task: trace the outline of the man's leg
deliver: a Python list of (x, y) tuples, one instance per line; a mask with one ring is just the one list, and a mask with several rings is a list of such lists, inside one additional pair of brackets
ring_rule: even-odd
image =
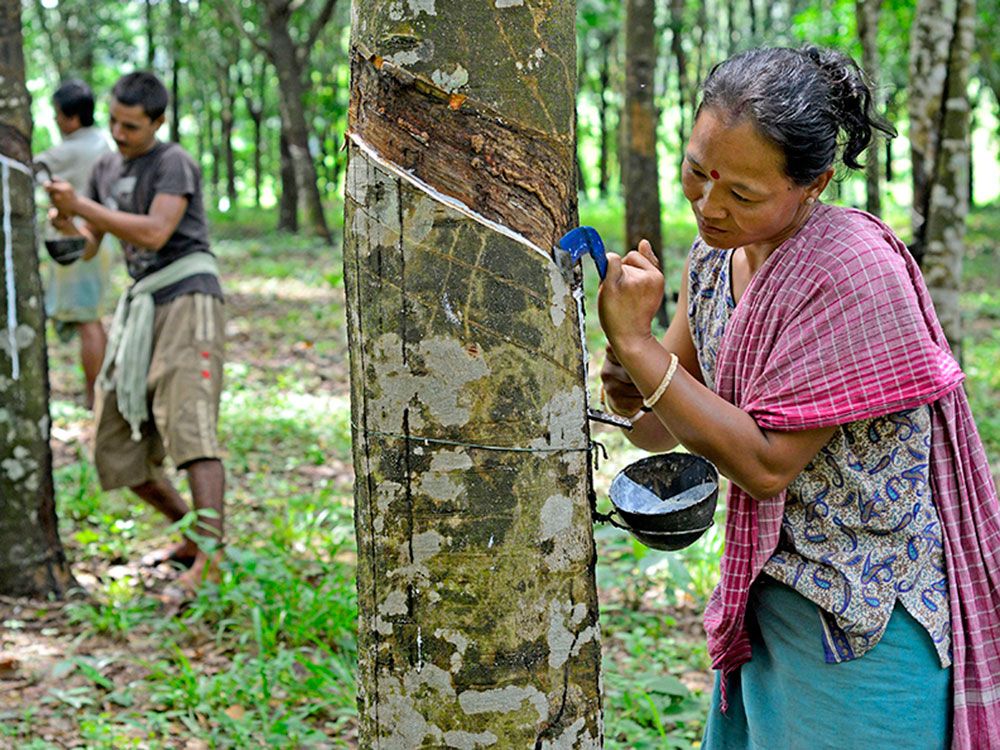
[(77, 330), (80, 337), (80, 348), (81, 360), (85, 376), (86, 388), (86, 404), (88, 409), (92, 409), (94, 404), (95, 384), (103, 362), (107, 341), (107, 336), (102, 323), (98, 320), (81, 322), (77, 323)]
[[(157, 479), (129, 488), (138, 496), (174, 523), (180, 520), (191, 510), (177, 490), (166, 479)], [(175, 561), (183, 564), (195, 560), (198, 550), (196, 543), (185, 537), (181, 542), (170, 547), (151, 553), (143, 558), (143, 564), (153, 566), (163, 562)]]
[[(223, 537), (223, 504), (225, 477), (217, 435), (217, 420), (223, 372), (224, 314), (221, 301), (205, 294), (196, 293), (178, 297), (157, 309), (154, 327), (155, 348), (150, 367), (149, 382), (154, 392), (152, 411), (158, 432), (174, 465), (187, 472), (195, 512), (210, 512), (211, 517), (200, 515), (194, 529), (197, 534), (221, 544)], [(196, 588), (204, 578), (215, 570), (221, 551), (199, 550), (191, 569), (179, 579), (178, 583), (190, 589)]]
[[(224, 504), (225, 474), (222, 461), (218, 459), (202, 459), (191, 462), (185, 466), (196, 512), (207, 510), (212, 512), (208, 515), (199, 514), (196, 530), (198, 534), (210, 538), (220, 545), (223, 541), (224, 523)], [(220, 556), (217, 551), (210, 556), (204, 550), (198, 549), (194, 563), (188, 572), (181, 576), (178, 583), (189, 588), (195, 588), (217, 563)]]

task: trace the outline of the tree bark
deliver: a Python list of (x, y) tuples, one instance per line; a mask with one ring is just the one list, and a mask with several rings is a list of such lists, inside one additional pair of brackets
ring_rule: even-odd
[(206, 97), (206, 105), (205, 109), (206, 125), (212, 162), (209, 177), (210, 190), (212, 205), (217, 208), (222, 192), (221, 184), (222, 180), (222, 164), (223, 160), (222, 151), (223, 125), (221, 117), (216, 118), (216, 104), (215, 97)]
[(0, 275), (0, 475), (0, 594), (19, 596), (61, 595), (74, 584), (57, 532), (52, 471), (52, 455), (49, 443), (48, 372), (45, 344), (45, 324), (42, 289), (38, 272), (34, 227), (34, 184), (30, 170), (30, 98), (26, 89), (19, 0), (0, 0), (0, 78), (4, 83), (4, 95), (0, 100)]
[(94, 7), (86, 0), (63, 0), (55, 7), (48, 6), (41, 0), (36, 0), (33, 6), (34, 14), (45, 36), (48, 49), (60, 81), (76, 77), (93, 84), (94, 53), (97, 38), (94, 27)]
[[(885, 179), (887, 184), (891, 184), (895, 178), (893, 162), (894, 158), (893, 145), (893, 139), (887, 137), (884, 141), (884, 151)], [(891, 89), (886, 102), (886, 109), (887, 113), (892, 111), (896, 94), (896, 89)]]
[(298, 192), (295, 166), (283, 127), (279, 139), (280, 170), (281, 192), (279, 198), (278, 230), (296, 233), (299, 227), (298, 210)]
[(609, 119), (609, 105), (607, 99), (610, 89), (610, 59), (611, 39), (604, 38), (601, 45), (600, 56), (598, 107), (599, 127), (599, 166), (598, 191), (601, 198), (607, 198), (609, 183), (609, 153), (611, 141)]
[[(233, 145), (233, 133), (235, 125), (235, 102), (236, 98), (232, 76), (232, 64), (229, 60), (221, 61), (218, 70), (221, 106), (220, 119), (220, 133), (222, 152), (226, 172), (225, 179), (226, 197), (231, 211), (236, 207), (237, 201), (235, 155)], [(238, 61), (238, 50), (235, 49), (232, 60)]]
[(911, 137), (914, 189), (913, 223), (914, 253), (920, 263), (940, 321), (956, 357), (961, 358), (961, 320), (959, 303), (966, 217), (968, 212), (969, 122), (968, 75), (974, 36), (975, 0), (921, 0), (918, 4), (912, 32), (910, 78)]
[(153, 6), (152, 0), (145, 0), (145, 26), (147, 50), (146, 63), (146, 69), (150, 71), (154, 71), (155, 57), (155, 30)]
[(289, 29), (291, 6), (286, 3), (267, 2), (267, 28), (271, 57), (278, 79), (279, 100), (288, 149), (295, 170), (296, 190), (300, 209), (314, 232), (321, 237), (329, 238), (330, 234), (326, 220), (318, 187), (318, 175), (309, 147), (309, 130), (306, 119), (304, 101), (305, 92), (303, 66), (299, 59), (297, 48)]
[[(263, 69), (257, 76), (257, 65), (251, 65), (251, 81), (244, 80), (241, 71), (239, 75), (239, 85), (242, 90), (247, 112), (253, 122), (254, 197), (255, 205), (258, 209), (261, 205), (262, 191), (262, 160), (263, 140), (262, 127), (266, 86), (265, 82), (266, 62)], [(260, 86), (260, 99), (254, 97), (253, 88), (255, 84)]]
[[(655, 18), (656, 0), (625, 0), (625, 95), (624, 100), (621, 157), (625, 206), (626, 249), (635, 249), (641, 239), (648, 239), (663, 268), (663, 258), (657, 141), (658, 111), (655, 102), (656, 37)], [(669, 323), (665, 297), (656, 317), (664, 327)]]
[[(551, 247), (577, 221), (574, 182), (575, 11), (572, 3), (469, 3), (457, 0), (400, 4), (382, 0), (354, 0), (344, 256), (350, 342), (359, 598), (359, 715), (361, 748), (600, 748), (602, 741), (599, 683), (600, 655), (590, 503), (589, 434), (586, 418), (586, 361), (581, 338), (581, 276), (553, 260)], [(464, 33), (482, 27), (496, 30), (489, 35)]]
[[(670, 0), (670, 7), (671, 49), (677, 68), (678, 116), (678, 134), (679, 144), (677, 154), (679, 173), (683, 161), (687, 138), (687, 129), (685, 115), (685, 108), (691, 88), (687, 69), (688, 65), (687, 56), (683, 46), (684, 18), (685, 0)], [(692, 108), (692, 121), (694, 116), (694, 112)]]
[[(862, 48), (862, 66), (872, 84), (875, 110), (882, 111), (882, 97), (879, 83), (880, 71), (877, 37), (882, 0), (856, 0), (856, 12), (858, 27), (858, 34)], [(881, 175), (878, 141), (868, 148), (865, 158), (866, 192), (866, 210), (873, 215), (881, 215), (880, 185)]]
[(171, 141), (180, 143), (180, 79), (181, 61), (183, 12), (180, 0), (170, 0), (171, 46), (171, 109), (169, 135)]

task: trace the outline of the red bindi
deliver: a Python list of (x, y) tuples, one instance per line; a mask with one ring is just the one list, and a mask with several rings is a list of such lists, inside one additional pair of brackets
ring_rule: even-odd
[(720, 176), (719, 172), (714, 169), (710, 171), (710, 175), (713, 179), (717, 180), (721, 177)]

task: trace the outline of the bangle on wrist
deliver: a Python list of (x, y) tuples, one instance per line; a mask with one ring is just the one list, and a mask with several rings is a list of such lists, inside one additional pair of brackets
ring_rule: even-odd
[(678, 365), (678, 358), (675, 353), (670, 352), (670, 362), (666, 371), (662, 379), (653, 394), (643, 400), (643, 406), (651, 410), (662, 396), (672, 381)]

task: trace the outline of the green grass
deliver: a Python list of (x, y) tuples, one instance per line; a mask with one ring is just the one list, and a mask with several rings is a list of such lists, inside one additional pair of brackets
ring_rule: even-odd
[[(175, 748), (194, 736), (212, 748), (351, 747), (355, 719), (356, 599), (349, 405), (339, 244), (273, 233), (273, 213), (243, 212), (216, 218), (215, 235), (230, 294), (232, 338), (221, 417), (222, 442), (227, 451), (229, 545), (222, 580), (207, 586), (187, 609), (170, 617), (127, 565), (166, 534), (162, 520), (125, 492), (101, 493), (85, 451), (77, 446), (56, 474), (62, 538), (78, 572), (90, 573), (91, 598), (67, 606), (66, 652), (56, 667), (60, 679), (41, 685), (39, 698), (1, 716), (0, 746), (31, 750), (58, 746), (39, 738), (58, 724), (85, 748)], [(653, 553), (613, 526), (595, 526), (604, 651), (606, 748), (622, 750), (697, 747), (707, 709), (709, 663), (699, 626), (701, 609), (717, 578), (722, 542), (722, 508), (715, 527), (695, 545), (679, 553)], [(967, 292), (961, 298), (967, 321), (965, 364), (973, 410), (994, 463), (1000, 455), (1000, 332), (1000, 267), (995, 238), (1000, 236), (1000, 205), (978, 210), (970, 220)], [(607, 488), (615, 472), (641, 455), (616, 432), (599, 429), (594, 434), (610, 453), (594, 476), (601, 510), (608, 510)], [(665, 224), (668, 278), (676, 281), (693, 229), (688, 215), (679, 213)], [(581, 221), (598, 227), (612, 248), (621, 246), (621, 205), (592, 203), (581, 206)], [(596, 353), (590, 376), (594, 393), (602, 339), (596, 320), (594, 274), (587, 272), (589, 348)], [(53, 402), (54, 425), (65, 430), (81, 423), (86, 414), (64, 395)], [(75, 384), (73, 347), (54, 343), (54, 376)], [(5, 627), (23, 628), (36, 613)]]

